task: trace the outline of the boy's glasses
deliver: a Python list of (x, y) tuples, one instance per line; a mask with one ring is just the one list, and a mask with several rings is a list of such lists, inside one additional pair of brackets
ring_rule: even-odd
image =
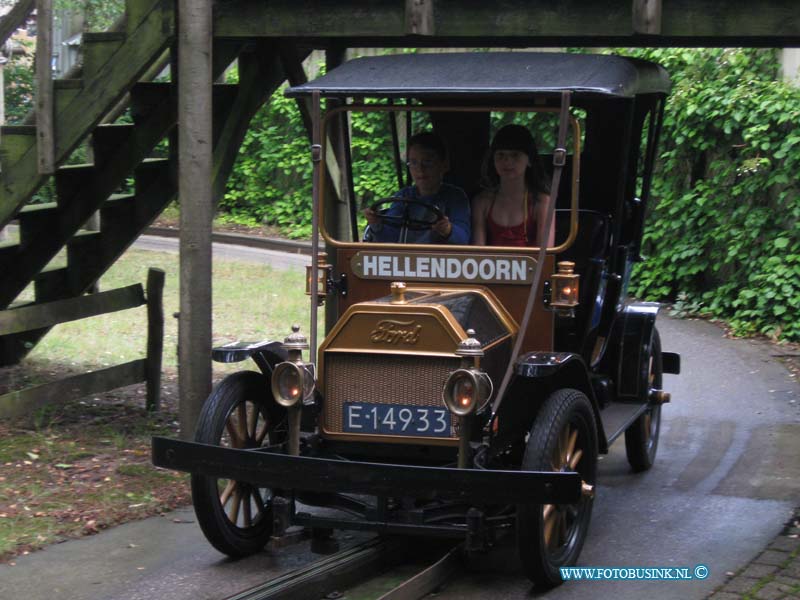
[(406, 162), (406, 166), (411, 169), (416, 169), (420, 168), (425, 169), (429, 169), (436, 165), (436, 161), (427, 159), (425, 160), (417, 160), (413, 159)]

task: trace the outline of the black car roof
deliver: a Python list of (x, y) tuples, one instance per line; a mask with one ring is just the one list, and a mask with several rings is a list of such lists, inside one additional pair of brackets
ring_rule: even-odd
[(576, 54), (541, 52), (470, 52), (466, 53), (421, 53), (390, 55), (359, 58), (345, 63), (325, 75), (307, 83), (286, 89), (286, 95), (292, 97), (309, 95), (318, 90), (324, 97), (422, 97), (436, 95), (476, 96), (495, 95), (518, 96), (532, 93), (550, 95), (566, 90), (579, 94), (625, 97), (654, 93), (667, 94), (670, 88), (670, 78), (662, 66), (642, 60), (609, 55)]

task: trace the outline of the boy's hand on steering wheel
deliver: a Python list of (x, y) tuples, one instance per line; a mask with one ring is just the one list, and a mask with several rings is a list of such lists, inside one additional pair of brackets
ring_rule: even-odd
[(381, 220), (377, 213), (372, 208), (368, 207), (363, 209), (363, 213), (369, 225), (375, 225), (380, 224)]
[(442, 218), (438, 220), (431, 226), (432, 230), (440, 236), (444, 238), (448, 238), (452, 232), (452, 224), (447, 216), (443, 216)]

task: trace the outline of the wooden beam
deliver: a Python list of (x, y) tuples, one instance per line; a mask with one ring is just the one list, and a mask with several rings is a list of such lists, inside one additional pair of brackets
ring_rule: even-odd
[(239, 58), (239, 81), (236, 99), (226, 119), (214, 149), (212, 182), (213, 190), (213, 200), (215, 207), (224, 194), (227, 181), (252, 117), (268, 98), (285, 80), (284, 72), (276, 50), (271, 45), (261, 43), (254, 51), (243, 53)]
[(36, 0), (19, 0), (11, 9), (7, 14), (0, 19), (0, 47), (12, 36), (14, 32), (24, 24), (27, 18), (33, 11)]
[[(280, 55), (289, 84), (293, 86), (300, 85), (308, 81), (306, 74), (296, 48), (290, 44), (286, 43), (281, 46)], [(332, 152), (327, 152), (324, 156), (327, 180), (326, 184), (327, 190), (334, 190), (337, 199), (342, 198), (341, 182), (342, 178), (342, 170), (336, 160), (336, 155)], [(298, 97), (296, 101), (305, 128), (310, 138), (312, 129), (311, 118), (311, 99), (304, 97)], [(331, 148), (332, 144), (329, 136), (326, 136), (326, 148)]]
[(52, 58), (52, 35), (53, 17), (52, 0), (37, 0), (37, 24), (36, 61), (36, 120), (37, 136), (38, 170), (41, 175), (52, 174), (55, 170), (54, 102), (52, 72), (51, 62)]
[(85, 373), (54, 382), (43, 384), (12, 392), (0, 396), (0, 418), (11, 418), (23, 416), (51, 403), (61, 403), (144, 381), (145, 371), (145, 359), (141, 359), (95, 371)]
[(0, 336), (34, 330), (81, 319), (140, 306), (145, 302), (144, 294), (141, 284), (137, 284), (100, 293), (2, 311), (0, 311)]
[[(632, 31), (632, 0), (609, 0), (605, 3), (587, 0), (504, 0), (500, 3), (471, 0), (436, 0), (433, 28), (437, 36), (428, 42), (432, 45), (505, 45), (558, 46), (578, 42), (585, 46), (626, 45), (651, 45), (653, 41), (640, 39)], [(406, 3), (395, 0), (339, 0), (335, 3), (316, 0), (272, 0), (268, 3), (251, 0), (230, 0), (216, 5), (215, 29), (216, 35), (230, 37), (300, 37), (312, 39), (358, 38), (357, 44), (417, 46), (429, 40), (407, 35)], [(800, 45), (800, 16), (796, 0), (765, 0), (761, 2), (705, 0), (671, 0), (663, 5), (660, 45), (671, 42), (675, 45)]]
[(633, 0), (632, 17), (633, 33), (651, 35), (661, 35), (662, 4), (661, 0)]
[(212, 23), (211, 0), (178, 0), (178, 146), (180, 217), (180, 307), (179, 330), (179, 415), (182, 438), (191, 440), (203, 404), (211, 389), (212, 256), (211, 227), (213, 212), (211, 171), (212, 167)]

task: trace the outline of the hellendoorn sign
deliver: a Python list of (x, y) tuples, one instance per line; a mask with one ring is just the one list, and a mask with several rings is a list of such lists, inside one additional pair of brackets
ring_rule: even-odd
[(460, 254), (401, 253), (374, 251), (365, 251), (355, 254), (351, 260), (352, 269), (355, 275), (363, 279), (386, 279), (402, 281), (443, 281), (481, 283), (531, 284), (536, 262), (531, 257), (507, 255), (480, 255), (472, 256)]

